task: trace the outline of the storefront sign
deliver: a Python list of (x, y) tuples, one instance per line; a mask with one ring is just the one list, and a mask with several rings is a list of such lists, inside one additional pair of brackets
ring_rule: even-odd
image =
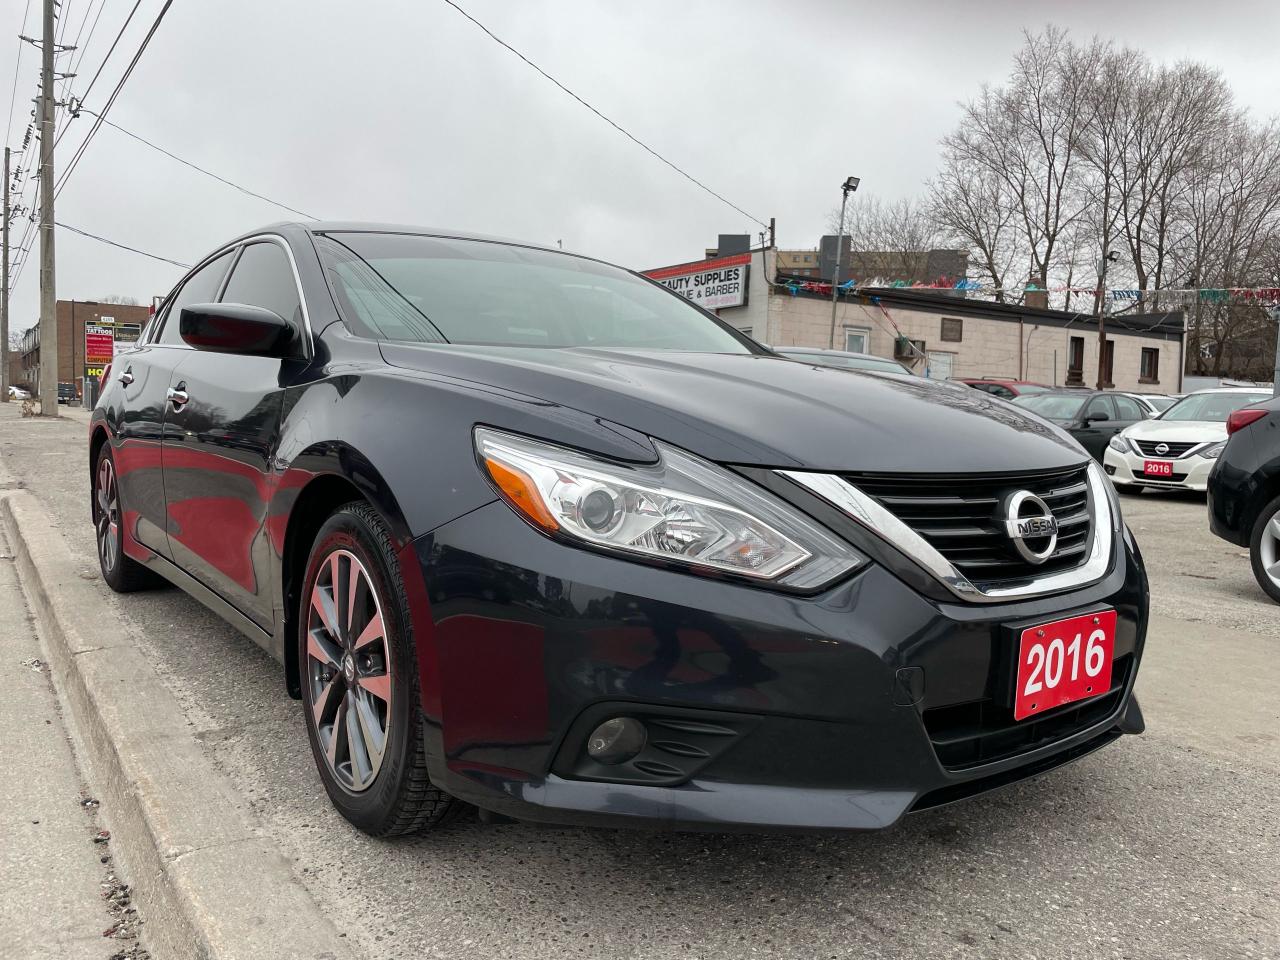
[(140, 338), (141, 324), (119, 323), (114, 326), (114, 354), (117, 355), (121, 352), (134, 346)]
[(709, 310), (741, 306), (747, 303), (748, 275), (752, 256), (747, 253), (647, 271), (643, 274), (679, 294)]
[(112, 360), (114, 353), (114, 327), (101, 323), (86, 323), (84, 328), (85, 332), (85, 347), (84, 354), (86, 367), (91, 367), (105, 365)]

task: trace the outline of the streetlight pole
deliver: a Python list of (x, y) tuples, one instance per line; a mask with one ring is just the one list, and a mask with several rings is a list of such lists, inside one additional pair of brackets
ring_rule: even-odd
[(842, 185), (842, 201), (840, 218), (839, 222), (832, 283), (832, 310), (829, 343), (829, 349), (834, 349), (837, 320), (837, 311), (840, 276), (840, 263), (842, 254), (846, 208), (849, 194), (856, 191), (860, 182), (860, 178), (849, 176)]

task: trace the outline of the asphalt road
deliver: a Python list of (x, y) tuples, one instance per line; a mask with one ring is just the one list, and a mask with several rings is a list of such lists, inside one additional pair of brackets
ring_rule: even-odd
[[(1138, 687), (1149, 729), (1061, 771), (970, 802), (916, 815), (884, 833), (834, 837), (664, 835), (462, 822), (438, 834), (386, 843), (358, 835), (329, 808), (314, 769), (297, 704), (285, 695), (276, 665), (248, 641), (175, 589), (102, 601), (121, 610), (185, 709), (191, 732), (243, 792), (321, 906), (367, 957), (724, 957), (1191, 958), (1280, 958), (1280, 611), (1255, 587), (1244, 552), (1209, 535), (1202, 497), (1149, 494), (1124, 498), (1125, 512), (1150, 566), (1155, 621)], [(96, 571), (88, 512), (84, 422), (23, 420), (0, 404), (0, 458), (44, 503), (93, 576)]]

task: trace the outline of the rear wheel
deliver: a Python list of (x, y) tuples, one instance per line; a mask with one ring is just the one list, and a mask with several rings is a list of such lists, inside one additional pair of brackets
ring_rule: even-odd
[(1273, 601), (1280, 603), (1280, 496), (1263, 507), (1255, 523), (1251, 538), (1251, 562), (1257, 582)]
[(432, 828), (448, 819), (461, 805), (431, 783), (427, 771), (417, 665), (407, 601), (396, 556), (387, 531), (375, 512), (364, 504), (350, 504), (339, 509), (320, 529), (309, 557), (299, 611), (299, 658), (302, 699), (309, 740), (325, 788), (338, 811), (356, 827), (374, 836), (388, 836)]
[(131, 592), (156, 585), (160, 580), (141, 564), (124, 554), (122, 514), (120, 503), (119, 480), (109, 444), (104, 443), (100, 451), (94, 477), (93, 515), (100, 566), (103, 578), (112, 589), (122, 593)]

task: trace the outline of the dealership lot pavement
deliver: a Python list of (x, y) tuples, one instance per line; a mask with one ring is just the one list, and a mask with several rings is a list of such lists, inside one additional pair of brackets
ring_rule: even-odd
[[(1124, 509), (1150, 567), (1155, 619), (1138, 688), (1149, 730), (1048, 777), (964, 804), (917, 815), (887, 833), (834, 838), (671, 835), (460, 823), (440, 834), (388, 843), (360, 837), (330, 809), (314, 769), (296, 703), (286, 698), (276, 665), (243, 637), (175, 589), (118, 599), (101, 587), (103, 609), (118, 610), (182, 706), (189, 734), (241, 791), (263, 827), (292, 861), (296, 875), (356, 949), (368, 957), (667, 957), (818, 956), (1261, 958), (1280, 955), (1280, 615), (1255, 586), (1243, 551), (1209, 536), (1201, 498), (1175, 495), (1124, 496)], [(85, 421), (18, 420), (13, 407), (0, 404), (0, 459), (44, 504), (89, 575), (97, 574), (87, 504)]]

